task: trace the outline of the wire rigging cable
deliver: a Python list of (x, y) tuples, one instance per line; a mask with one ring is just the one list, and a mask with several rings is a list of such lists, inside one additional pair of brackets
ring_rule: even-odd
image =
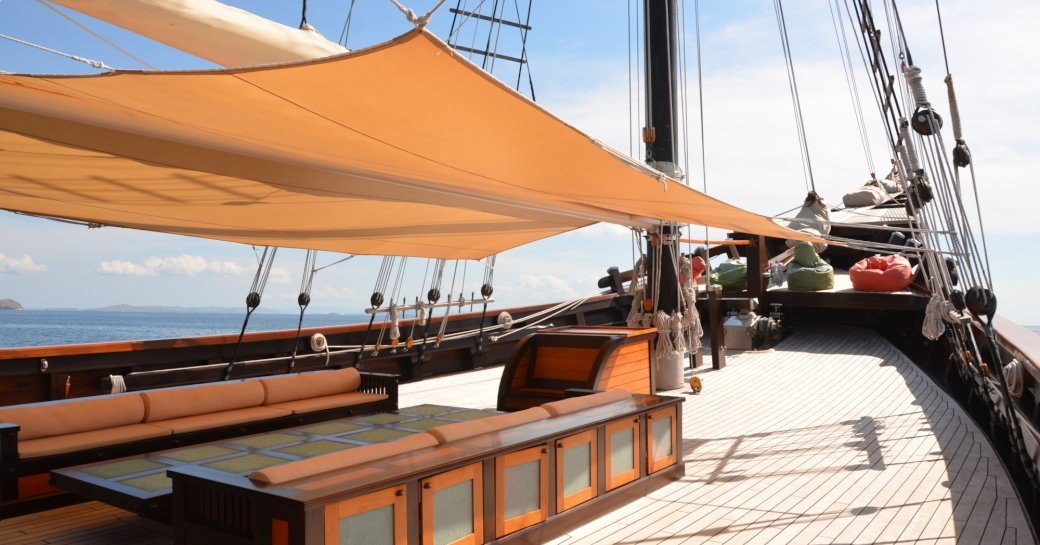
[(796, 122), (796, 126), (802, 155), (803, 169), (806, 179), (807, 188), (816, 191), (801, 106), (799, 93), (795, 73), (794, 66), (782, 4), (782, 0), (774, 0), (774, 6), (779, 30), (784, 53)]
[(266, 286), (278, 248), (274, 247), (264, 247), (249, 293), (246, 299), (246, 313), (240, 333), (231, 359), (226, 368), (223, 379), (230, 380), (249, 320), (252, 314), (260, 304), (263, 292)]

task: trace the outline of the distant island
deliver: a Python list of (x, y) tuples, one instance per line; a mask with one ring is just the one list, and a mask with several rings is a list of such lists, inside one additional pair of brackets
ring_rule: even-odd
[(9, 299), (0, 299), (0, 310), (23, 310), (22, 306), (17, 300)]
[(151, 305), (143, 306), (123, 304), (115, 305), (92, 309), (91, 310), (102, 312), (146, 313), (222, 313), (222, 314), (243, 312), (244, 308), (234, 307), (193, 307), (171, 306), (157, 306)]

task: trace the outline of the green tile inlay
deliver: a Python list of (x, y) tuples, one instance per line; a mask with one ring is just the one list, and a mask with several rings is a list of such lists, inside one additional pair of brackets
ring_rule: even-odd
[(365, 422), (373, 424), (390, 424), (411, 418), (413, 416), (388, 413), (380, 413), (359, 418), (357, 420), (361, 422)]
[(121, 484), (142, 490), (148, 492), (159, 492), (172, 489), (172, 480), (166, 476), (165, 472), (157, 473), (133, 478), (120, 481)]
[(400, 413), (405, 414), (428, 416), (441, 414), (457, 409), (453, 407), (429, 404), (424, 404), (419, 406), (403, 408), (399, 410)]
[(275, 449), (279, 452), (307, 458), (355, 447), (358, 445), (327, 440), (317, 440), (292, 446)]
[(248, 454), (245, 455), (212, 462), (203, 465), (214, 469), (231, 473), (246, 473), (276, 465), (290, 462), (284, 458), (279, 458), (262, 454)]
[(258, 435), (235, 440), (231, 441), (232, 443), (255, 448), (267, 448), (305, 440), (306, 438), (301, 436), (283, 433), (270, 433), (268, 434)]
[(103, 479), (111, 479), (166, 467), (169, 465), (143, 458), (135, 458), (126, 460), (92, 467), (84, 469), (83, 472)]
[(428, 430), (435, 427), (455, 423), (452, 421), (433, 418), (428, 418), (409, 422), (401, 423), (397, 425), (400, 428), (407, 428), (423, 430)]
[(474, 420), (491, 416), (497, 414), (501, 414), (497, 411), (489, 410), (467, 410), (443, 415), (441, 417), (446, 418), (461, 420)]
[(187, 463), (196, 462), (213, 458), (230, 455), (241, 451), (221, 446), (212, 445), (208, 446), (202, 446), (180, 450), (163, 452), (162, 457), (168, 458)]
[(365, 428), (367, 426), (346, 422), (335, 421), (296, 429), (299, 431), (316, 435), (336, 435)]
[(388, 441), (414, 434), (411, 432), (394, 429), (372, 429), (372, 430), (360, 432), (342, 436), (345, 439), (358, 441), (368, 443), (376, 443)]

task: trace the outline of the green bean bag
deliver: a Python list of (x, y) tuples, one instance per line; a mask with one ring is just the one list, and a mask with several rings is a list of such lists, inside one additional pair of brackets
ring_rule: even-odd
[(819, 291), (834, 288), (834, 272), (833, 267), (822, 260), (815, 250), (812, 244), (807, 242), (801, 242), (794, 249), (794, 260), (788, 265), (787, 280), (788, 288), (797, 291)]
[(720, 285), (724, 291), (742, 291), (747, 289), (747, 265), (739, 259), (732, 259), (722, 263), (714, 269), (711, 275), (711, 283)]

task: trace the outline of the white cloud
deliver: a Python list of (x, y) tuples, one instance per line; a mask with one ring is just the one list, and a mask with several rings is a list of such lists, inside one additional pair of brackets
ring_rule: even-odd
[(0, 253), (0, 273), (8, 273), (15, 274), (31, 272), (40, 272), (48, 270), (48, 265), (35, 263), (31, 255), (25, 254), (20, 258), (17, 258)]
[(150, 257), (139, 263), (121, 260), (113, 260), (100, 263), (95, 272), (108, 275), (150, 277), (160, 275), (187, 276), (192, 277), (205, 273), (238, 276), (245, 275), (246, 269), (234, 261), (226, 260), (208, 260), (200, 256), (185, 255), (165, 257)]
[(269, 282), (275, 284), (291, 284), (291, 275), (288, 269), (280, 267), (272, 267), (268, 279)]
[(599, 223), (572, 231), (562, 236), (609, 238), (607, 239), (626, 240), (630, 240), (632, 236), (632, 231), (627, 227), (620, 225), (605, 223)]
[(118, 260), (101, 262), (96, 270), (99, 273), (108, 275), (149, 277), (158, 275), (155, 270), (145, 266), (126, 261)]

